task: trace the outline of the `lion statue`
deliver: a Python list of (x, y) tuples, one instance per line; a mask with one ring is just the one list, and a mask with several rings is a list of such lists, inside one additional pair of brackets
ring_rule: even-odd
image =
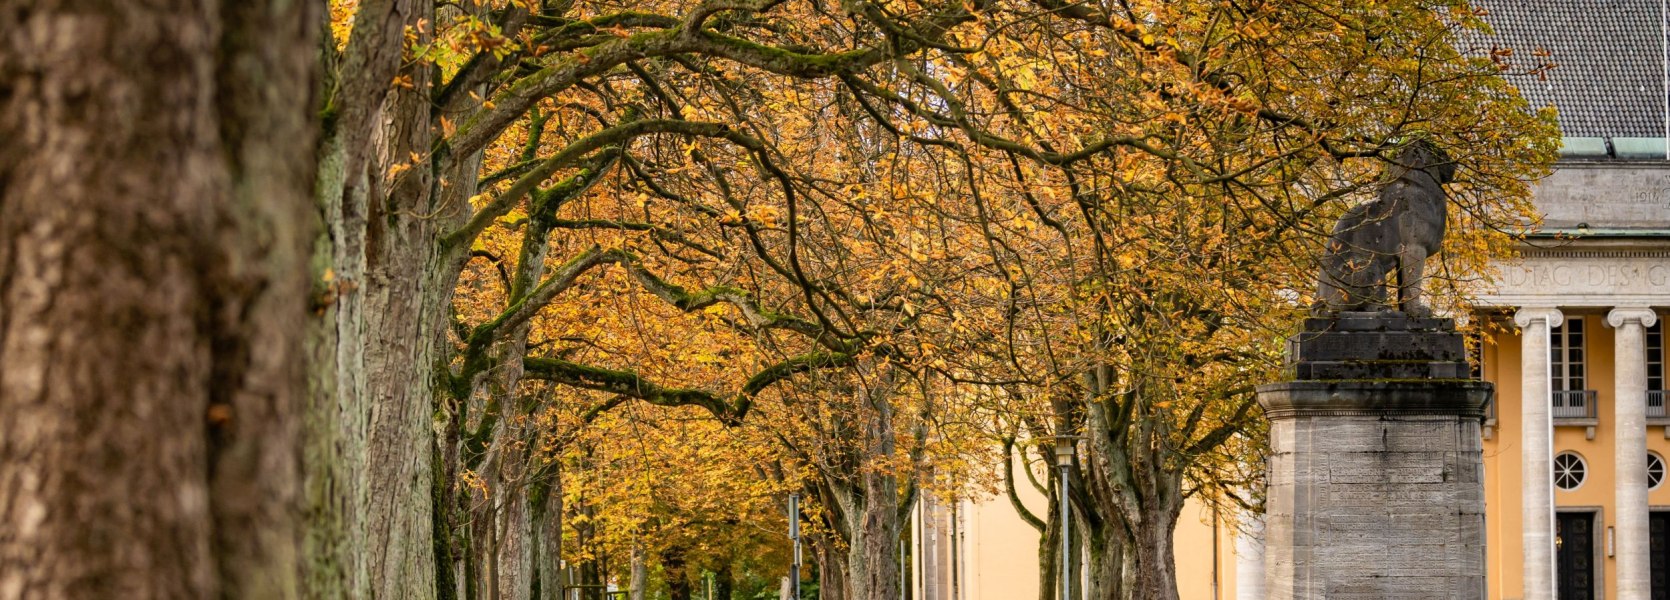
[[(1336, 224), (1323, 259), (1314, 314), (1336, 314), (1341, 311), (1396, 310), (1412, 316), (1430, 316), (1431, 312), (1421, 299), (1425, 260), (1438, 252), (1446, 231), (1447, 195), (1442, 186), (1454, 179), (1456, 168), (1452, 160), (1441, 150), (1424, 139), (1407, 145), (1395, 160), (1390, 181), (1373, 201), (1352, 207)], [(1389, 282), (1393, 272), (1398, 276), (1395, 288)], [(1388, 292), (1396, 289), (1395, 299)]]

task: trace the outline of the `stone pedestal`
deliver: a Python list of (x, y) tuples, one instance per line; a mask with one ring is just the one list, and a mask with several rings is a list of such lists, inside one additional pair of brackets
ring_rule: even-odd
[(1492, 392), (1491, 384), (1467, 379), (1462, 339), (1449, 321), (1346, 313), (1337, 319), (1311, 319), (1291, 343), (1292, 372), (1301, 379), (1258, 387), (1259, 400), (1271, 422), (1272, 451), (1265, 528), (1266, 586), (1270, 599), (1485, 599), (1484, 505), (1480, 427)]

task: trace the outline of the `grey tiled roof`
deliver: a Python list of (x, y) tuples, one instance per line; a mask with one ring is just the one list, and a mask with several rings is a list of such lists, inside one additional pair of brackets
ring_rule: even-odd
[[(1508, 60), (1516, 72), (1550, 61), (1556, 66), (1545, 72), (1546, 81), (1534, 75), (1509, 76), (1534, 108), (1552, 104), (1558, 109), (1561, 131), (1568, 137), (1666, 137), (1665, 30), (1661, 0), (1474, 0), (1473, 4), (1488, 11), (1484, 18), (1495, 34), (1462, 41), (1462, 50), (1483, 54), (1495, 46), (1514, 50)], [(1541, 48), (1551, 54), (1545, 58), (1533, 55)]]

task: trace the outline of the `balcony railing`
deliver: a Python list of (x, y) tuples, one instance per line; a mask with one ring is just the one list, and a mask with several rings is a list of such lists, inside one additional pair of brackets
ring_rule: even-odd
[(1592, 390), (1557, 390), (1552, 392), (1552, 398), (1551, 417), (1557, 419), (1595, 419), (1597, 415), (1596, 406), (1596, 392)]
[(1647, 404), (1646, 413), (1647, 418), (1661, 418), (1670, 417), (1670, 412), (1666, 411), (1664, 390), (1648, 390), (1646, 397)]

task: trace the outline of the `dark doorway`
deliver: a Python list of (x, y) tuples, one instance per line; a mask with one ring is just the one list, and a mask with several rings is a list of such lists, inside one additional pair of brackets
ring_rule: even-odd
[(1557, 512), (1556, 517), (1556, 543), (1557, 547), (1556, 566), (1558, 581), (1558, 600), (1593, 600), (1595, 596), (1594, 567), (1594, 512)]
[(1670, 512), (1654, 511), (1650, 513), (1649, 529), (1650, 549), (1650, 575), (1652, 600), (1670, 600)]

